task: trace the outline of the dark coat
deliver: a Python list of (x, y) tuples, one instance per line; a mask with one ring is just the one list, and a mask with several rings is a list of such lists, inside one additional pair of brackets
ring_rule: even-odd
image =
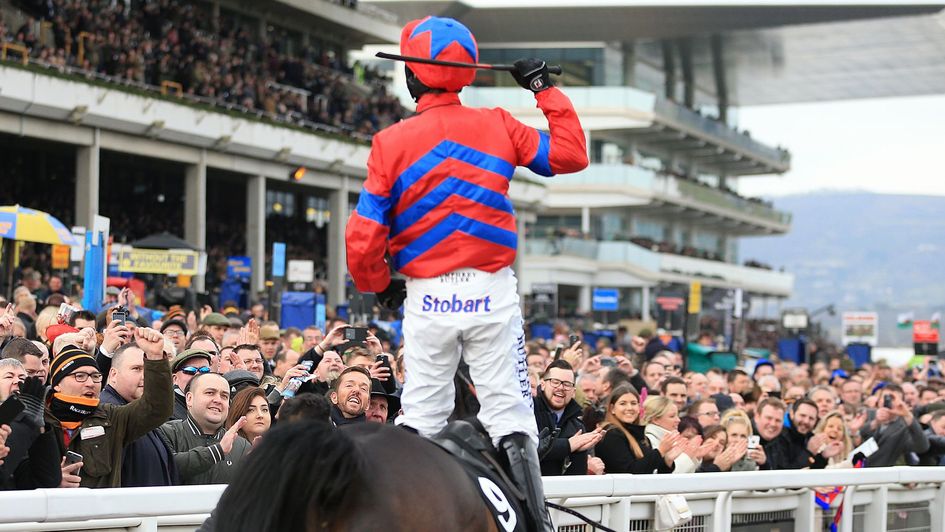
[(540, 463), (542, 476), (572, 475), (582, 475), (587, 474), (588, 451), (571, 452), (569, 438), (575, 435), (584, 428), (581, 416), (581, 408), (573, 398), (565, 407), (559, 420), (546, 401), (543, 391), (539, 388), (538, 395), (534, 403), (534, 412), (539, 433), (544, 429), (548, 429), (553, 438), (550, 447), (540, 458)]
[(870, 423), (866, 423), (861, 430), (863, 441), (874, 438), (878, 446), (878, 450), (865, 460), (867, 467), (881, 467), (897, 465), (904, 462), (906, 453), (915, 453), (920, 455), (927, 452), (930, 446), (929, 440), (917, 420), (913, 418), (912, 423), (907, 425), (901, 416), (886, 425), (881, 425), (874, 431)]
[[(124, 450), (121, 471), (121, 487), (170, 486), (180, 484), (173, 459), (173, 454), (159, 433), (158, 429), (154, 429), (127, 445)], [(107, 384), (100, 395), (101, 403), (124, 405), (129, 404), (116, 390)]]
[(364, 413), (354, 418), (346, 418), (336, 405), (332, 404), (331, 407), (330, 416), (332, 423), (336, 426), (341, 426), (350, 424), (366, 422), (366, 417)]
[(808, 451), (807, 446), (810, 434), (803, 435), (798, 432), (795, 427), (784, 427), (778, 437), (770, 441), (761, 441), (766, 455), (768, 468), (775, 470), (802, 469), (804, 468), (823, 469), (828, 461), (819, 454), (815, 455)]
[(929, 449), (925, 452), (919, 455), (920, 460), (919, 465), (926, 466), (934, 466), (945, 465), (945, 440), (945, 436), (939, 436), (935, 434), (933, 430), (930, 428), (925, 430), (925, 434), (929, 442)]
[(187, 418), (188, 414), (185, 395), (183, 391), (175, 385), (174, 388), (174, 403), (173, 412), (170, 420), (178, 419), (182, 420)]
[(48, 429), (42, 434), (34, 427), (21, 421), (13, 421), (8, 424), (12, 431), (5, 444), (11, 450), (0, 466), (0, 490), (19, 489), (56, 488), (61, 483), (60, 452), (55, 433)]
[(595, 455), (605, 463), (605, 473), (630, 473), (637, 474), (670, 473), (674, 470), (674, 465), (667, 465), (658, 449), (652, 449), (644, 433), (644, 427), (639, 425), (631, 425), (623, 424), (624, 427), (638, 443), (643, 453), (642, 459), (636, 457), (624, 433), (616, 427), (609, 428), (602, 439), (595, 447)]

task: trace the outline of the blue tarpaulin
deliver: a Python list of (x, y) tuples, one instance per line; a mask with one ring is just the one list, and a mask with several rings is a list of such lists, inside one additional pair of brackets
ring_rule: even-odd
[(307, 292), (284, 292), (282, 298), (282, 313), (280, 323), (283, 328), (294, 327), (301, 329), (314, 324), (324, 328), (324, 323), (317, 324), (317, 305), (324, 305), (324, 295)]
[(105, 282), (105, 248), (101, 233), (94, 231), (87, 231), (85, 245), (86, 249), (82, 306), (86, 309), (98, 313), (104, 300)]

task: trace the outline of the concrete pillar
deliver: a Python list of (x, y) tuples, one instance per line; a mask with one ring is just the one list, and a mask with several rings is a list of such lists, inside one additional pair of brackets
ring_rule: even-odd
[(99, 210), (100, 157), (100, 133), (98, 129), (94, 129), (92, 146), (81, 146), (77, 149), (76, 158), (75, 218), (75, 225), (82, 226), (91, 229), (93, 221)]
[(623, 78), (622, 83), (625, 86), (632, 87), (636, 85), (635, 67), (636, 63), (636, 53), (634, 42), (623, 42), (622, 69)]
[[(197, 164), (187, 165), (185, 173), (185, 192), (184, 237), (186, 241), (202, 251), (206, 251), (206, 214), (207, 197), (206, 152), (201, 150), (200, 159)], [(192, 286), (197, 291), (202, 293), (205, 289), (205, 279), (202, 274), (194, 277)]]
[(592, 288), (588, 285), (583, 285), (579, 287), (578, 308), (578, 313), (583, 313), (590, 312), (592, 307)]
[(347, 301), (346, 294), (346, 277), (347, 271), (345, 245), (345, 229), (349, 212), (349, 187), (348, 178), (344, 177), (342, 181), (341, 188), (331, 192), (329, 199), (330, 207), (330, 220), (328, 230), (329, 235), (327, 252), (329, 285), (328, 290), (328, 305), (332, 308)]
[(591, 230), (590, 215), (590, 208), (586, 206), (581, 206), (581, 229), (582, 233), (586, 234), (590, 234)]
[(246, 234), (246, 251), (252, 262), (252, 272), (251, 289), (254, 296), (265, 288), (266, 268), (265, 256), (266, 250), (266, 178), (262, 176), (251, 176), (247, 182), (247, 208), (246, 217), (247, 221)]
[(641, 319), (644, 321), (648, 321), (651, 319), (650, 314), (650, 286), (644, 286), (640, 289), (642, 290), (641, 307)]

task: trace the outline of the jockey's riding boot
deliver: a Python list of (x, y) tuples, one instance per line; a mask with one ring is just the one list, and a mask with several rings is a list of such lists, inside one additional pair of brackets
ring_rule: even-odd
[(535, 445), (527, 435), (522, 433), (514, 433), (504, 437), (500, 441), (501, 452), (508, 458), (509, 469), (508, 473), (518, 489), (526, 498), (524, 505), (530, 517), (529, 530), (533, 532), (551, 532), (555, 530), (546, 507), (538, 455)]

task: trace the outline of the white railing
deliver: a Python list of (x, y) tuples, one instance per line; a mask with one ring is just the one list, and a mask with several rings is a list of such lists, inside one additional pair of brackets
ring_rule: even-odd
[[(811, 486), (846, 486), (844, 507), (839, 528), (840, 532), (903, 530), (922, 530), (945, 532), (945, 468), (890, 468), (801, 471), (749, 472), (677, 475), (618, 475), (544, 478), (547, 498), (618, 531), (653, 530), (654, 500), (661, 494), (685, 494), (695, 519), (680, 529), (689, 532), (721, 532), (752, 523), (764, 523), (766, 528), (784, 528), (799, 531), (825, 530), (836, 510), (822, 511), (815, 503)], [(220, 485), (159, 488), (91, 489), (56, 489), (0, 493), (0, 531), (103, 530), (192, 530), (208, 515), (225, 487)], [(591, 531), (576, 517), (555, 511), (551, 512), (559, 532)]]

